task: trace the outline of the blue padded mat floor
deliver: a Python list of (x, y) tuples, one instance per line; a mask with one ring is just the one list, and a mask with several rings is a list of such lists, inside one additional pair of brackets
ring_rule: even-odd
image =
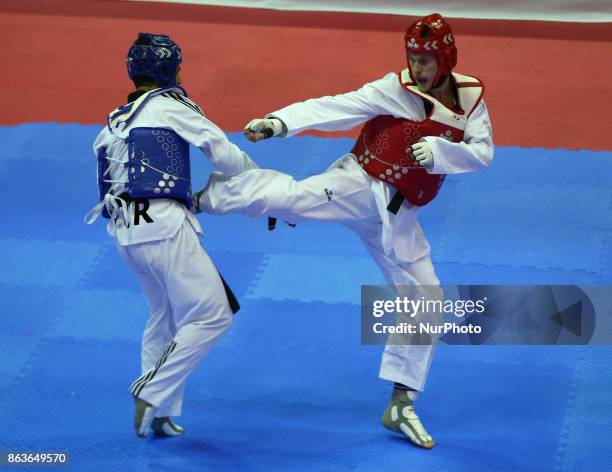
[[(445, 346), (438, 348), (426, 390), (419, 401), (419, 413), (438, 444), (433, 451), (419, 450), (378, 425), (389, 394), (389, 385), (377, 378), (381, 346), (360, 346), (359, 307), (360, 284), (381, 284), (383, 279), (356, 237), (342, 227), (313, 222), (268, 233), (265, 221), (236, 216), (199, 218), (205, 230), (204, 245), (244, 306), (232, 328), (188, 381), (183, 422), (188, 434), (179, 439), (137, 439), (132, 432), (132, 404), (127, 388), (139, 371), (139, 341), (148, 310), (135, 278), (121, 262), (101, 222), (89, 228), (81, 220), (96, 200), (95, 163), (90, 147), (99, 126), (35, 124), (0, 128), (1, 250), (0, 304), (0, 451), (69, 451), (72, 470), (87, 471), (450, 471), (612, 471), (612, 348), (608, 346), (559, 347)], [(442, 283), (555, 284), (612, 284), (612, 153), (518, 148), (497, 148), (494, 164), (483, 172), (449, 178), (439, 198), (421, 212), (420, 221), (431, 244), (433, 260)], [(351, 140), (302, 137), (252, 145), (236, 133), (230, 136), (263, 166), (275, 168), (303, 177), (322, 171), (351, 146)], [(193, 152), (194, 186), (204, 183), (211, 166)]]

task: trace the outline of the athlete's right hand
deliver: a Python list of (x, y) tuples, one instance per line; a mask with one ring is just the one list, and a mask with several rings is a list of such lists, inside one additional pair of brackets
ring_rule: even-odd
[(244, 127), (244, 134), (250, 142), (254, 142), (280, 135), (283, 130), (283, 124), (281, 120), (276, 118), (266, 118), (264, 119), (253, 119)]

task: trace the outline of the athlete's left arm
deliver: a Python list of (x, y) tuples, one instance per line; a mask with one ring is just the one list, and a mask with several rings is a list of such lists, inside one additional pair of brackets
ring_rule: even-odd
[(488, 166), (493, 157), (494, 150), (490, 120), (485, 103), (481, 101), (468, 119), (463, 141), (458, 143), (454, 143), (440, 137), (426, 137), (422, 139), (430, 145), (433, 157), (433, 167), (429, 173), (434, 174), (446, 174), (470, 172), (478, 170)]
[[(228, 139), (226, 134), (203, 114), (199, 108), (186, 106), (175, 101), (167, 103), (171, 108), (171, 113), (167, 112), (164, 117), (172, 129), (188, 142), (197, 147), (205, 154), (214, 166), (228, 176), (237, 175), (247, 170), (258, 168), (257, 164), (243, 151)], [(186, 102), (195, 106), (192, 101)]]

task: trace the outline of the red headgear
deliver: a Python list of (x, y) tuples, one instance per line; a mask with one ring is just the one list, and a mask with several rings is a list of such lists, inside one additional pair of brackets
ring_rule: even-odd
[[(407, 55), (411, 53), (417, 54), (430, 53), (435, 53), (437, 59), (438, 71), (436, 76), (433, 81), (434, 87), (439, 84), (440, 77), (450, 75), (451, 70), (454, 68), (457, 62), (457, 50), (455, 44), (454, 36), (448, 23), (439, 13), (433, 13), (412, 24), (407, 30), (405, 36), (405, 44)], [(411, 77), (414, 82), (415, 79), (409, 61), (408, 66)]]

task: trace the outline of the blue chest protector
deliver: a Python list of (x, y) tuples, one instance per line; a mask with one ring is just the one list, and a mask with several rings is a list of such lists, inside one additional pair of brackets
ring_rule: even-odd
[[(189, 144), (173, 131), (161, 128), (141, 127), (131, 129), (125, 141), (128, 147), (128, 162), (124, 163), (109, 156), (106, 147), (100, 148), (97, 154), (99, 202), (95, 209), (106, 218), (111, 218), (108, 209), (109, 201), (116, 201), (111, 197), (121, 197), (121, 199), (154, 198), (170, 198), (178, 200), (188, 206), (191, 206), (191, 189)], [(169, 86), (150, 91), (124, 106), (116, 109), (108, 117), (108, 129), (115, 134), (114, 130), (129, 124), (148, 100), (163, 93), (170, 91), (187, 96), (183, 88), (176, 86)], [(111, 174), (116, 175), (117, 166), (125, 166), (128, 172), (128, 181), (111, 179)]]
[(191, 186), (189, 144), (173, 131), (167, 129), (146, 127), (132, 128), (126, 141), (128, 147), (129, 161), (125, 164), (128, 170), (128, 181), (125, 185), (129, 198), (171, 198), (183, 202), (188, 208), (191, 204)]

